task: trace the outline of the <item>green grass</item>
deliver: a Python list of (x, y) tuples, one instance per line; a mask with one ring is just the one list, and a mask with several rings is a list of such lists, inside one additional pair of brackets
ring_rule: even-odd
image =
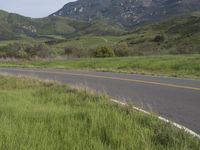
[(0, 61), (0, 67), (29, 67), (50, 68), (74, 69), (85, 69), (101, 71), (121, 72), (130, 73), (148, 74), (153, 75), (163, 75), (181, 77), (200, 78), (200, 55), (176, 55), (178, 56), (170, 55), (166, 55), (162, 56), (140, 56), (136, 57), (112, 58), (86, 58), (80, 59), (58, 60), (53, 60), (21, 61)]
[(169, 124), (164, 123), (154, 117), (135, 111), (130, 107), (124, 107), (111, 103), (108, 99), (108, 97), (83, 90), (73, 89), (65, 85), (60, 85), (56, 83), (48, 82), (44, 82), (28, 78), (20, 78), (0, 76), (0, 150), (22, 149), (37, 150), (74, 149), (109, 150), (126, 150), (130, 149), (149, 150), (186, 150), (190, 149), (195, 150), (199, 150), (200, 146), (200, 141), (181, 130), (173, 127)]
[(58, 49), (63, 49), (67, 46), (75, 47), (85, 49), (89, 49), (93, 48), (94, 49), (101, 46), (110, 45), (114, 45), (127, 38), (133, 35), (116, 36), (95, 36), (89, 35), (91, 36), (81, 36), (77, 38), (67, 39), (67, 40), (54, 45), (51, 47)]
[[(37, 38), (33, 38), (26, 36), (22, 36), (18, 39), (14, 40), (0, 40), (0, 48), (1, 48), (5, 46), (9, 46), (7, 45), (17, 43), (32, 44), (43, 43), (48, 40), (45, 38), (39, 38), (35, 39)], [(46, 35), (45, 36), (57, 39), (61, 39), (62, 37), (60, 36)]]

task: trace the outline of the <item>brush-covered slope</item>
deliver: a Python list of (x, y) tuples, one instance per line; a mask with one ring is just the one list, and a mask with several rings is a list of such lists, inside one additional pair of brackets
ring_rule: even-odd
[(65, 5), (64, 7), (50, 16), (66, 16), (77, 19), (81, 20), (90, 21), (101, 19), (108, 19), (113, 21), (118, 24), (124, 25), (126, 27), (131, 27), (142, 24), (151, 22), (156, 20), (160, 20), (166, 18), (179, 14), (187, 13), (193, 11), (200, 9), (200, 5), (199, 0), (77, 0), (79, 1), (72, 2)]
[(74, 32), (75, 28), (69, 25), (69, 24), (73, 22), (69, 19), (65, 18), (64, 19), (60, 17), (58, 18), (54, 18), (34, 19), (18, 15), (18, 14), (9, 13), (2, 11), (0, 11), (0, 39), (6, 39), (15, 38), (21, 35), (36, 36), (40, 34), (65, 34)]
[(52, 17), (54, 16), (38, 19), (34, 19), (11, 13), (8, 13), (4, 11), (0, 11), (0, 39), (3, 40), (15, 38), (19, 37), (21, 35), (33, 36), (44, 35), (59, 35), (72, 36), (86, 34), (120, 34), (124, 32), (124, 31), (120, 26), (116, 25), (115, 25), (109, 21), (105, 21), (103, 22), (99, 21), (91, 22), (79, 21), (66, 17)]
[(123, 42), (127, 42), (129, 46), (133, 48), (135, 52), (142, 54), (185, 54), (200, 53), (200, 13), (198, 12), (191, 15), (186, 15), (173, 18), (172, 19), (150, 25), (145, 26), (134, 31), (130, 37), (124, 40), (123, 41)]

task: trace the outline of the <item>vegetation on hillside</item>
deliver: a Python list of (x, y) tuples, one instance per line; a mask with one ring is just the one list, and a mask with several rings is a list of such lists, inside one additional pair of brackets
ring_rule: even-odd
[(24, 35), (32, 37), (37, 38), (42, 35), (62, 35), (67, 37), (76, 36), (86, 35), (91, 34), (95, 35), (114, 34), (120, 34), (124, 33), (124, 29), (121, 27), (117, 25), (109, 24), (111, 23), (106, 21), (102, 22), (101, 21), (93, 22), (87, 22), (75, 20), (67, 17), (48, 17), (39, 19), (35, 19), (22, 16), (21, 16), (17, 14), (9, 13), (0, 10), (0, 40), (5, 40), (16, 39), (20, 38), (21, 35)]
[(133, 27), (151, 23), (151, 22), (158, 21), (174, 16), (200, 10), (200, 5), (199, 0), (78, 0), (71, 3), (65, 5), (59, 10), (50, 16), (65, 16), (77, 19), (78, 20), (83, 20), (87, 21), (92, 20), (108, 20), (112, 21), (116, 24), (120, 24), (127, 28), (131, 28)]
[(40, 150), (49, 149), (47, 150), (64, 149), (107, 150), (123, 150), (127, 149), (154, 150), (167, 150), (171, 149), (176, 150), (189, 150), (187, 149), (198, 150), (200, 147), (200, 141), (183, 131), (161, 121), (157, 119), (153, 116), (149, 116), (145, 114), (135, 111), (130, 107), (125, 107), (109, 102), (108, 97), (83, 90), (72, 89), (65, 85), (60, 85), (56, 83), (39, 81), (28, 78), (19, 78), (0, 76), (0, 149), (25, 149)]
[(174, 18), (163, 22), (157, 23), (140, 28), (137, 30), (133, 32), (133, 36), (128, 38), (124, 40), (123, 41), (128, 43), (129, 47), (133, 48), (135, 52), (141, 55), (154, 54), (192, 54), (196, 53), (199, 54), (200, 52), (200, 16), (198, 15), (196, 16), (183, 16)]
[[(78, 22), (72, 19), (61, 17), (52, 17), (40, 19), (32, 19), (4, 12), (5, 13), (0, 13), (0, 33), (3, 32), (0, 36), (6, 39), (3, 35), (12, 36), (14, 34), (8, 34), (7, 32), (12, 33), (15, 32), (14, 36), (19, 35), (12, 40), (0, 41), (0, 57), (5, 58), (10, 57), (9, 52), (15, 49), (15, 45), (11, 43), (17, 43), (20, 45), (29, 44), (29, 47), (40, 44), (45, 45), (51, 50), (51, 55), (48, 55), (49, 51), (47, 51), (47, 56), (54, 57), (60, 56), (65, 57), (95, 57), (94, 52), (98, 50), (99, 47), (108, 47), (114, 51), (114, 55), (121, 57), (127, 56), (146, 55), (177, 54), (200, 54), (200, 17), (198, 13), (177, 17), (164, 21), (141, 27), (132, 31), (127, 34), (115, 36), (117, 34), (124, 32), (118, 27), (115, 28), (111, 22), (103, 20), (89, 23), (85, 22)], [(12, 55), (12, 57), (21, 58), (30, 58), (31, 54), (27, 53), (28, 57), (20, 57), (17, 55)], [(19, 53), (16, 47), (16, 52), (12, 52), (15, 54)], [(9, 46), (11, 50), (8, 50)], [(40, 55), (36, 56), (40, 58)], [(28, 51), (23, 49), (23, 51)], [(27, 35), (20, 35), (25, 34)]]

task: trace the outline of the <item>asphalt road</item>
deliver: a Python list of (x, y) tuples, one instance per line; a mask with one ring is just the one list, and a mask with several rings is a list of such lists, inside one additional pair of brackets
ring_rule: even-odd
[(54, 80), (58, 81), (62, 83), (67, 83), (72, 85), (85, 86), (97, 90), (95, 91), (105, 92), (111, 96), (112, 98), (131, 103), (138, 107), (157, 114), (184, 126), (200, 134), (200, 80), (194, 80), (174, 78), (164, 77), (156, 77), (140, 75), (124, 74), (111, 73), (101, 72), (77, 71), (67, 71), (55, 69), (28, 69), (0, 68), (0, 73), (5, 73), (15, 75), (23, 75), (35, 77), (42, 79), (47, 79)]

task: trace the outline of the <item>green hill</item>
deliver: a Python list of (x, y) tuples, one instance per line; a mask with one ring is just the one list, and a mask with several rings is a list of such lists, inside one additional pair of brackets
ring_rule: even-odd
[[(102, 46), (109, 46), (114, 49), (116, 56), (152, 55), (165, 54), (200, 54), (200, 13), (198, 12), (173, 18), (134, 29), (126, 31), (127, 30), (109, 20), (104, 19), (92, 22), (79, 21), (65, 17), (56, 16), (46, 17), (48, 18), (34, 19), (25, 17), (15, 14), (11, 14), (0, 10), (0, 42), (1, 56), (7, 57), (7, 50), (13, 49), (15, 51), (20, 51), (20, 56), (26, 56), (20, 47), (29, 47), (25, 50), (27, 54), (29, 52), (28, 48), (36, 46), (29, 45), (23, 46), (24, 43), (31, 44), (45, 43), (53, 52), (50, 53), (53, 55), (66, 55), (65, 52), (70, 50), (70, 56), (75, 57), (89, 57), (93, 56), (93, 53), (96, 48)], [(14, 42), (23, 43), (23, 44), (14, 44), (7, 47), (3, 47)], [(16, 45), (20, 48), (16, 50)], [(38, 49), (37, 44), (35, 49)]]
[(100, 35), (105, 34), (120, 34), (124, 32), (124, 29), (117, 25), (110, 24), (110, 22), (102, 22), (98, 21), (94, 22), (89, 22), (79, 21), (65, 17), (49, 17), (38, 19), (34, 19), (18, 15), (19, 14), (8, 13), (4, 11), (0, 11), (0, 38), (1, 40), (14, 39), (22, 35), (30, 36), (35, 37), (41, 35), (58, 35), (71, 36), (87, 34), (96, 34)]
[(80, 36), (76, 38), (73, 38), (53, 44), (52, 46), (58, 48), (63, 48), (67, 46), (72, 48), (73, 47), (80, 47), (84, 49), (85, 52), (88, 49), (107, 45), (113, 47), (117, 51), (116, 55), (121, 57), (123, 52), (123, 56), (146, 55), (174, 54), (200, 54), (200, 16), (198, 12), (197, 13), (176, 17), (166, 20), (162, 22), (159, 22), (141, 27), (138, 28), (131, 31), (127, 34), (120, 36)]
[(132, 32), (130, 37), (123, 40), (120, 42), (127, 42), (129, 46), (129, 47), (133, 48), (135, 53), (144, 54), (183, 54), (200, 53), (200, 15), (197, 13), (193, 13), (195, 14), (185, 16), (181, 16), (173, 18), (169, 20), (164, 21), (145, 26), (136, 30)]

